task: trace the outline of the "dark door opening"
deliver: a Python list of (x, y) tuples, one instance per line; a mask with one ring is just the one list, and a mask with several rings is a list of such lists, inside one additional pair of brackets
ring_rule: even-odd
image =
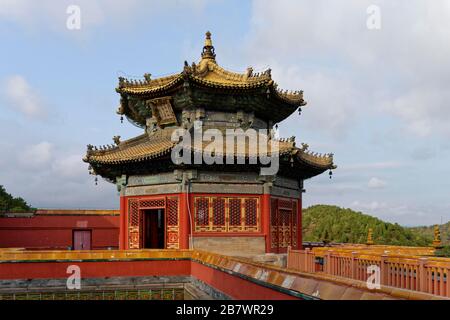
[(150, 210), (144, 210), (143, 215), (144, 229), (143, 236), (143, 248), (164, 249), (165, 245), (165, 236), (164, 213), (164, 209), (152, 209)]

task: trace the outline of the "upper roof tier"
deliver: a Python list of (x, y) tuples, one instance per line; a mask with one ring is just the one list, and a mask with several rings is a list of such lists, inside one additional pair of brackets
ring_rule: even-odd
[(173, 97), (174, 111), (179, 111), (193, 106), (207, 109), (234, 112), (239, 109), (249, 112), (254, 112), (257, 117), (275, 123), (282, 121), (298, 108), (306, 104), (303, 98), (303, 91), (285, 91), (278, 89), (277, 85), (272, 79), (270, 69), (260, 73), (254, 73), (250, 66), (245, 73), (237, 73), (226, 70), (217, 64), (215, 51), (211, 38), (211, 33), (207, 32), (200, 62), (189, 65), (186, 61), (183, 70), (179, 73), (151, 80), (151, 74), (145, 74), (143, 80), (130, 80), (120, 77), (118, 86), (116, 90), (122, 97), (118, 113), (126, 116), (135, 123), (145, 126), (145, 117), (152, 114), (146, 114), (141, 102), (168, 96)]

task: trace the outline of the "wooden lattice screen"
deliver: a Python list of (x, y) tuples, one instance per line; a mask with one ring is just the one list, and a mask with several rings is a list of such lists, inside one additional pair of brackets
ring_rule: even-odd
[(270, 223), (270, 229), (271, 241), (270, 245), (273, 251), (283, 250), (287, 248), (288, 246), (297, 247), (298, 225), (298, 201), (294, 199), (271, 198)]
[(180, 210), (178, 197), (166, 197), (160, 198), (152, 198), (130, 199), (128, 201), (128, 245), (129, 249), (138, 249), (142, 247), (143, 219), (142, 210), (149, 209), (164, 209), (166, 222), (166, 242), (165, 247), (169, 249), (179, 249), (179, 215)]
[(202, 196), (194, 198), (194, 210), (195, 232), (258, 232), (261, 230), (260, 221), (260, 202), (258, 197), (212, 197)]

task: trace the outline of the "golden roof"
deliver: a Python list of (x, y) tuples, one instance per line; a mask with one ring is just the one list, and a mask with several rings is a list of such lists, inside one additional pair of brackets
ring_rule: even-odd
[(87, 209), (89, 210), (81, 209), (39, 209), (34, 213), (37, 215), (45, 215), (45, 216), (49, 215), (54, 216), (52, 215), (60, 216), (58, 215), (65, 216), (77, 215), (90, 216), (99, 216), (97, 215), (106, 216), (112, 216), (119, 215), (121, 211), (117, 210), (103, 209)]
[[(118, 145), (99, 149), (92, 146), (88, 146), (88, 151), (86, 156), (83, 160), (92, 164), (120, 164), (143, 161), (158, 158), (169, 154), (176, 144), (171, 139), (172, 134), (176, 127), (159, 129), (150, 135), (146, 133), (135, 138), (121, 142)], [(278, 150), (272, 150), (270, 141), (268, 139), (267, 150), (269, 155), (277, 152), (279, 156), (290, 155), (292, 159), (296, 159), (300, 162), (313, 167), (321, 169), (331, 169), (335, 168), (332, 154), (321, 155), (316, 153), (309, 152), (307, 144), (302, 144), (302, 148), (296, 147), (294, 138), (288, 139), (278, 139)], [(246, 142), (244, 153), (239, 148), (236, 142), (234, 148), (234, 156), (239, 157), (250, 158), (268, 154), (265, 152), (261, 154), (261, 150), (257, 149), (258, 145), (252, 145)], [(212, 143), (208, 141), (204, 141), (201, 150), (197, 150), (194, 143), (189, 147), (190, 151), (197, 152), (202, 152)], [(215, 150), (217, 155), (221, 155), (225, 156), (230, 151), (226, 149), (225, 140), (222, 151)]]
[(207, 87), (232, 90), (242, 90), (253, 89), (263, 87), (267, 88), (267, 93), (273, 94), (277, 98), (287, 103), (300, 106), (305, 104), (302, 91), (289, 91), (279, 90), (277, 84), (271, 79), (271, 68), (259, 73), (254, 73), (250, 66), (245, 73), (238, 73), (226, 70), (217, 64), (211, 38), (211, 34), (207, 32), (201, 60), (198, 64), (193, 63), (189, 66), (186, 61), (182, 72), (168, 76), (155, 79), (151, 79), (150, 75), (146, 74), (143, 80), (130, 80), (120, 77), (117, 92), (124, 94), (139, 95), (147, 95), (161, 93), (180, 85), (186, 80), (190, 80), (194, 83), (200, 84)]
[(129, 140), (121, 142), (115, 146), (97, 149), (88, 150), (87, 156), (83, 159), (86, 162), (92, 163), (115, 164), (148, 160), (161, 156), (169, 152), (174, 147), (175, 143), (171, 141), (171, 134), (173, 130), (169, 129), (162, 130), (158, 130), (154, 135), (149, 135), (146, 133)]

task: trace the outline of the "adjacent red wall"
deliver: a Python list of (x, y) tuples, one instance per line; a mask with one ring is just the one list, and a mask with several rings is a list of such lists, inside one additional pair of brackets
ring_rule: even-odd
[(204, 282), (234, 299), (248, 299), (271, 300), (280, 299), (284, 300), (297, 299), (297, 298), (273, 289), (266, 287), (194, 261), (184, 260), (154, 260), (150, 261), (98, 261), (94, 262), (82, 261), (75, 262), (3, 263), (0, 264), (0, 279), (6, 279), (10, 280), (19, 279), (41, 279), (64, 278), (68, 278), (67, 268), (71, 265), (76, 265), (80, 267), (82, 278), (122, 277), (139, 276), (192, 276)]
[(35, 215), (34, 217), (28, 218), (0, 218), (0, 248), (11, 248), (9, 247), (36, 249), (66, 249), (73, 245), (72, 238), (73, 230), (92, 230), (92, 249), (118, 248), (119, 244), (119, 215), (91, 215), (87, 216), (81, 215)]

